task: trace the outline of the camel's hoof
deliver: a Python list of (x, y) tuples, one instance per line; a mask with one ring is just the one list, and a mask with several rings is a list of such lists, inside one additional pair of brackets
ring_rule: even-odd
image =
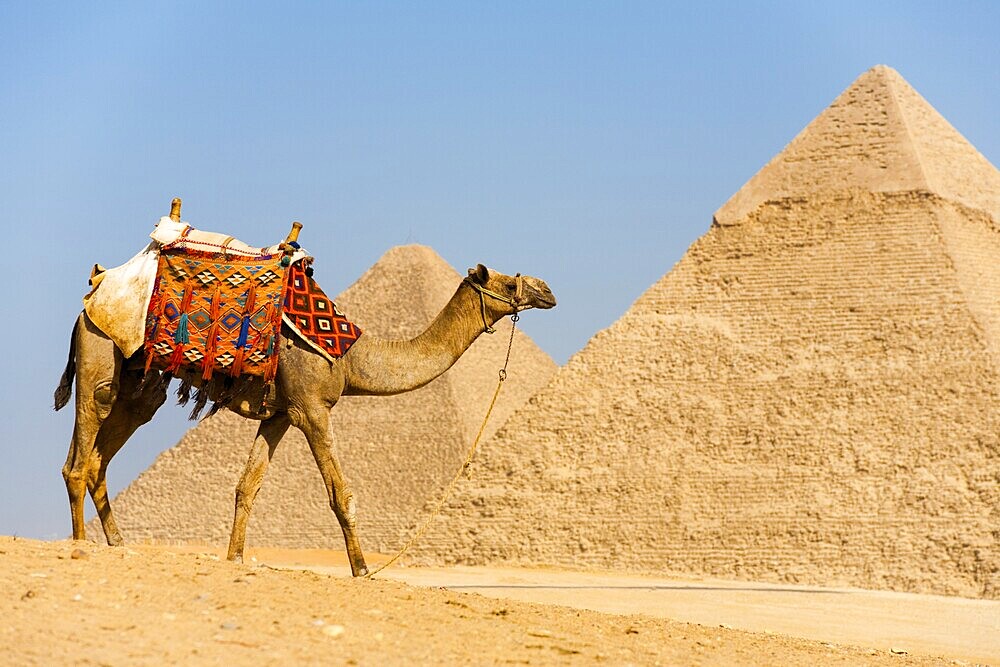
[(243, 554), (235, 554), (228, 556), (228, 560), (235, 563), (239, 564), (243, 564)]
[(123, 538), (119, 535), (112, 537), (108, 539), (108, 545), (112, 547), (120, 547), (124, 546), (125, 542)]
[(366, 577), (369, 575), (369, 571), (366, 566), (362, 566), (358, 571), (353, 574), (354, 577)]

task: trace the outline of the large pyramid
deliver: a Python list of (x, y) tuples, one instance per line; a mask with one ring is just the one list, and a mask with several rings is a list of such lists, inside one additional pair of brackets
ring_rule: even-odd
[(415, 547), (418, 558), (438, 561), (546, 563), (993, 597), (1000, 591), (1000, 173), (893, 70), (878, 66), (861, 76), (717, 213), (709, 231), (612, 326), (598, 334), (498, 431), (428, 538)]
[[(487, 409), (507, 347), (511, 323), (504, 319), (493, 336), (481, 336), (452, 369), (422, 389), (393, 397), (344, 397), (331, 413), (337, 451), (358, 499), (360, 533), (365, 550), (394, 551), (460, 465)], [(126, 540), (191, 541), (226, 545), (232, 521), (233, 494), (258, 424), (224, 411), (200, 423), (162, 455), (112, 502)], [(367, 334), (399, 339), (409, 338), (423, 330), (455, 292), (460, 275), (430, 248), (410, 245), (391, 249), (335, 301)], [(343, 538), (328, 503), (320, 475), (302, 434), (292, 427), (282, 441), (269, 468), (248, 528), (248, 545), (343, 548)], [(540, 388), (555, 370), (555, 363), (524, 334), (517, 331), (507, 381), (485, 435), (491, 434), (514, 410)], [(90, 523), (91, 536), (102, 534), (97, 521)], [(318, 263), (317, 278), (322, 276), (322, 262)]]

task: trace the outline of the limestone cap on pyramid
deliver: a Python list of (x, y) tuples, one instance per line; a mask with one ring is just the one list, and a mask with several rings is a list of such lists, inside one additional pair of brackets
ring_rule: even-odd
[(1000, 172), (891, 67), (879, 65), (862, 74), (715, 213), (714, 222), (723, 225), (736, 224), (766, 201), (803, 197), (855, 189), (871, 192), (928, 192), (989, 214), (1000, 221)]

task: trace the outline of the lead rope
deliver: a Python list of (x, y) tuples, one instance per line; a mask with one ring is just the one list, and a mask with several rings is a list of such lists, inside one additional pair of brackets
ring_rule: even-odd
[(501, 389), (507, 377), (507, 368), (511, 353), (516, 323), (520, 319), (516, 310), (511, 316), (512, 327), (505, 360), (503, 367), (499, 370), (497, 386), (483, 421), (462, 466), (454, 476), (429, 515), (418, 529), (390, 559), (366, 575), (365, 578), (370, 579), (380, 572), (388, 567), (401, 557), (415, 541), (421, 537), (439, 512), (450, 495), (455, 485), (469, 467), (473, 459), (477, 448), (498, 398)]

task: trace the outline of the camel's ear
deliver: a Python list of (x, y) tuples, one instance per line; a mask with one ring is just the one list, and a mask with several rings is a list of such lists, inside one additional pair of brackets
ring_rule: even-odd
[(476, 269), (469, 269), (468, 272), (469, 277), (476, 281), (479, 284), (485, 286), (489, 279), (489, 270), (482, 264), (478, 264)]

